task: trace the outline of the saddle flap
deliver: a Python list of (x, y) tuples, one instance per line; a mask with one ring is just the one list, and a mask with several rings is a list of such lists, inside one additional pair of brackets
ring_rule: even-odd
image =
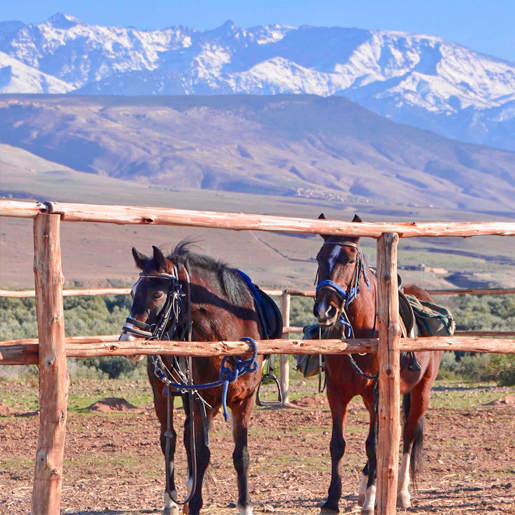
[(259, 294), (262, 314), (268, 339), (277, 339), (282, 337), (283, 325), (283, 320), (281, 312), (275, 301), (271, 297), (256, 286)]

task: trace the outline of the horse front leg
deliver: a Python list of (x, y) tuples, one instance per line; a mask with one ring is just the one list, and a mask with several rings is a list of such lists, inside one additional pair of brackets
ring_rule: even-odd
[[(207, 427), (204, 426), (199, 404), (201, 400), (193, 400), (193, 409), (189, 410), (191, 400), (185, 403), (185, 407), (186, 413), (190, 413), (187, 417), (185, 423), (184, 440), (186, 448), (188, 460), (188, 478), (186, 486), (189, 495), (192, 489), (195, 489), (192, 497), (189, 502), (184, 508), (184, 513), (190, 515), (199, 515), (201, 509), (203, 505), (202, 490), (203, 481), (205, 473), (210, 461), (211, 452), (206, 442), (213, 415), (213, 411), (206, 408)], [(192, 437), (191, 424), (194, 424), (195, 442), (195, 455), (192, 454)], [(196, 467), (196, 475), (194, 478), (192, 472)], [(195, 460), (195, 468), (193, 465), (193, 460)]]
[(169, 495), (167, 487), (165, 488), (164, 497), (164, 509), (166, 514), (173, 515), (179, 515), (179, 508), (173, 499), (177, 494), (174, 479), (174, 457), (176, 449), (176, 443), (177, 435), (173, 425), (173, 405), (171, 402), (169, 418), (170, 422), (168, 429), (168, 415), (167, 398), (162, 392), (162, 383), (156, 385), (152, 383), (154, 394), (154, 404), (157, 416), (160, 423), (160, 445), (166, 462), (168, 456), (168, 463), (164, 463), (169, 473), (166, 481), (172, 496)]
[[(363, 479), (366, 477), (364, 472), (368, 472), (368, 476), (363, 503), (361, 511), (361, 515), (374, 515), (376, 500), (376, 481), (377, 459), (377, 415), (373, 408), (373, 402), (365, 402), (370, 414), (370, 421), (369, 434), (366, 441), (366, 449), (368, 461), (363, 473)], [(365, 483), (362, 479), (362, 485)]]
[(249, 469), (248, 434), (248, 430), (254, 404), (254, 395), (245, 399), (239, 403), (231, 406), (233, 422), (233, 437), (235, 445), (233, 455), (233, 463), (237, 473), (238, 495), (238, 500), (237, 505), (240, 515), (252, 515), (252, 511), (249, 490), (248, 473)]
[(344, 431), (347, 414), (347, 407), (351, 398), (345, 395), (340, 388), (333, 386), (328, 380), (327, 389), (327, 394), (332, 416), (332, 434), (330, 444), (331, 466), (331, 481), (328, 493), (328, 498), (321, 509), (320, 515), (331, 515), (339, 513), (338, 505), (342, 494), (341, 473), (341, 462), (345, 452), (346, 443), (344, 436)]

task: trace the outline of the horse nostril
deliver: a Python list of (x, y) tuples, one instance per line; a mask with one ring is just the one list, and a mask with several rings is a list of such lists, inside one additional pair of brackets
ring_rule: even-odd
[(330, 305), (325, 314), (325, 316), (327, 320), (331, 320), (334, 316), (336, 316), (337, 311), (335, 306), (331, 305)]

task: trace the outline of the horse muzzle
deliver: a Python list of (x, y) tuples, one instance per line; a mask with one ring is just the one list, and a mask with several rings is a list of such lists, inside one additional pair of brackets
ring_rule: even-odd
[(323, 301), (319, 306), (315, 306), (314, 313), (318, 320), (318, 323), (322, 326), (331, 326), (335, 324), (337, 320), (338, 316), (338, 311), (337, 307), (332, 304), (327, 305)]
[[(135, 341), (137, 336), (141, 337), (148, 338), (147, 332), (136, 328), (130, 324), (126, 324), (123, 328), (120, 336), (118, 341), (122, 342), (127, 341)], [(126, 358), (135, 363), (139, 362), (146, 356), (142, 355), (131, 355)], [(151, 333), (148, 334), (151, 336)]]

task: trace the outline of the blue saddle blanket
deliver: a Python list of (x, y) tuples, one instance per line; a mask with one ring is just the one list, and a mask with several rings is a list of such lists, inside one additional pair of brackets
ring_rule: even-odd
[(248, 275), (238, 269), (237, 271), (240, 275), (247, 285), (254, 300), (255, 308), (258, 313), (265, 339), (273, 339), (282, 338), (283, 322), (281, 313), (277, 305), (269, 295), (262, 291), (259, 287), (254, 284)]

